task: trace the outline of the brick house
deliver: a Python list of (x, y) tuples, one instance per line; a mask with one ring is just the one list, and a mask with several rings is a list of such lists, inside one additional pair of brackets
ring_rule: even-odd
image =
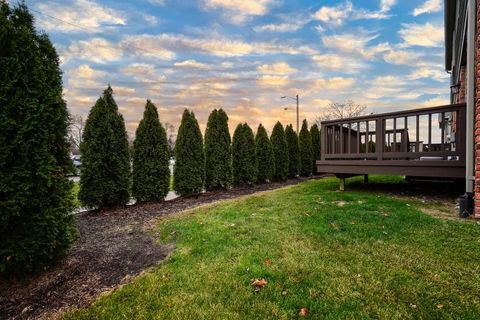
[(476, 0), (445, 0), (445, 57), (446, 69), (451, 75), (451, 103), (466, 103), (466, 120), (465, 127), (466, 141), (465, 145), (466, 149), (466, 196), (474, 198), (475, 217), (480, 218), (480, 82), (477, 80), (480, 74), (480, 2)]

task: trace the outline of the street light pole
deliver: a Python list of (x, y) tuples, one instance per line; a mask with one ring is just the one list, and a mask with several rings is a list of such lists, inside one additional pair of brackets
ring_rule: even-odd
[(299, 134), (299, 97), (298, 93), (295, 97), (287, 96), (282, 96), (281, 99), (289, 98), (295, 101), (296, 101), (296, 124), (297, 134)]

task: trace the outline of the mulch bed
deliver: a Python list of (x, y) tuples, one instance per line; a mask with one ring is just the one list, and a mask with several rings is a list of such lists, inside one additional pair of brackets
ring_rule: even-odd
[(88, 307), (101, 292), (108, 292), (129, 281), (144, 270), (157, 264), (168, 256), (173, 249), (172, 245), (162, 245), (157, 242), (158, 236), (155, 226), (160, 217), (221, 200), (228, 199), (299, 183), (311, 179), (319, 179), (322, 175), (310, 178), (291, 179), (285, 182), (259, 185), (246, 188), (237, 188), (222, 192), (209, 192), (193, 197), (184, 197), (161, 203), (151, 203), (101, 211), (89, 211), (75, 215), (75, 223), (79, 233), (79, 237), (63, 260), (46, 271), (28, 279), (0, 280), (0, 319), (36, 319), (55, 318), (68, 309)]

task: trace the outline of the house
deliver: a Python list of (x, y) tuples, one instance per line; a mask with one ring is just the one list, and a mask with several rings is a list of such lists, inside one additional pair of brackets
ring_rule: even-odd
[(332, 173), (341, 179), (341, 187), (346, 177), (357, 175), (380, 174), (396, 174), (408, 177), (426, 178), (459, 179), (465, 180), (466, 192), (461, 198), (461, 215), (474, 213), (476, 218), (480, 218), (480, 81), (476, 80), (480, 72), (480, 1), (472, 0), (445, 0), (445, 55), (446, 71), (451, 74), (450, 105), (335, 120), (322, 122), (321, 128), (322, 140), (321, 158), (317, 163), (317, 172)]

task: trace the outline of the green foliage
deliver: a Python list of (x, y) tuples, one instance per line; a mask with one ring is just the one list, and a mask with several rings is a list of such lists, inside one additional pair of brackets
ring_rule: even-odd
[(285, 180), (288, 175), (289, 167), (289, 160), (288, 147), (283, 127), (281, 123), (277, 122), (274, 127), (270, 138), (272, 145), (274, 157), (274, 173), (273, 178), (277, 180)]
[(82, 142), (80, 148), (82, 155), (82, 163), (79, 198), (83, 206), (93, 208), (101, 208), (125, 205), (129, 202), (130, 164), (130, 154), (127, 134), (123, 117), (118, 111), (118, 107), (113, 97), (113, 89), (109, 86), (91, 109), (85, 125)]
[(69, 155), (69, 145), (67, 141), (68, 115), (66, 104), (62, 97), (62, 80), (57, 53), (47, 36), (38, 34), (33, 25), (33, 18), (23, 3), (12, 9), (4, 1), (0, 1), (0, 275), (6, 275), (27, 273), (41, 269), (62, 256), (75, 237), (75, 231), (70, 213), (73, 208), (72, 184), (66, 177), (67, 173), (73, 173), (73, 167)]
[(292, 178), (296, 177), (299, 173), (300, 165), (299, 144), (298, 137), (291, 124), (286, 126), (285, 133), (288, 149), (289, 158), (289, 162), (288, 177)]
[(274, 170), (274, 161), (273, 148), (270, 140), (266, 130), (261, 123), (257, 130), (255, 140), (255, 144), (257, 168), (257, 182), (267, 182), (271, 181), (273, 176)]
[(313, 173), (317, 173), (317, 170), (316, 161), (321, 159), (321, 138), (320, 131), (316, 123), (311, 127), (310, 132), (312, 143), (312, 157), (313, 155), (312, 167)]
[(245, 123), (237, 126), (233, 136), (232, 150), (233, 160), (233, 180), (235, 185), (252, 184), (256, 182), (257, 170), (255, 152), (255, 142), (253, 133), (250, 127)]
[(221, 109), (216, 109), (211, 112), (209, 117), (205, 134), (206, 181), (206, 190), (224, 189), (228, 188), (232, 183), (232, 165), (231, 140), (228, 125), (228, 115)]
[(300, 160), (300, 176), (310, 176), (312, 173), (312, 163), (313, 159), (312, 148), (312, 141), (310, 133), (308, 129), (308, 125), (306, 120), (303, 120), (302, 129), (301, 127), (299, 138)]
[(140, 202), (147, 201), (160, 201), (164, 199), (169, 190), (170, 173), (169, 166), (169, 149), (166, 132), (159, 120), (157, 109), (151, 101), (147, 100), (143, 118), (139, 124), (136, 133), (133, 150), (133, 177), (132, 194), (135, 199)]
[(182, 117), (175, 146), (174, 190), (178, 195), (187, 195), (202, 192), (205, 180), (205, 159), (202, 135), (197, 121), (193, 112), (185, 110)]

